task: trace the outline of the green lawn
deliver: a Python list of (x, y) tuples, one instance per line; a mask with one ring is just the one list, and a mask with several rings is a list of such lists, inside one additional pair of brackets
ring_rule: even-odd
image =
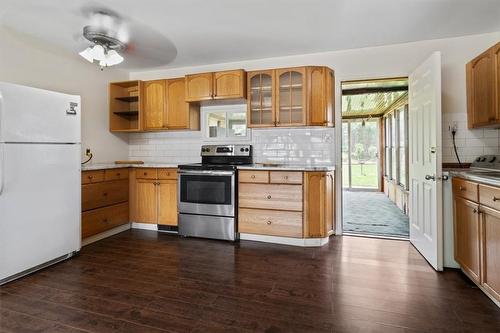
[[(366, 164), (362, 165), (358, 164), (353, 164), (351, 168), (352, 172), (352, 187), (365, 187), (378, 188), (377, 164)], [(348, 165), (344, 164), (343, 167), (343, 186), (348, 188)]]

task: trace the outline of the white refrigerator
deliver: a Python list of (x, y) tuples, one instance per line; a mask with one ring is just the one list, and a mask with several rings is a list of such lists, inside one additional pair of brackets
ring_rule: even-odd
[(7, 83), (0, 82), (0, 285), (56, 262), (66, 259), (80, 250), (81, 188), (80, 183), (81, 161), (80, 96), (70, 95)]

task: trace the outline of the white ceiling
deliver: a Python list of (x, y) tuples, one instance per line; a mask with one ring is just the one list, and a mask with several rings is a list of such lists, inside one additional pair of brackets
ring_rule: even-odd
[[(74, 51), (81, 47), (74, 37), (80, 33), (85, 21), (81, 14), (81, 8), (90, 4), (109, 8), (134, 21), (153, 30), (150, 34), (162, 35), (163, 39), (159, 46), (173, 49), (175, 59), (167, 64), (168, 59), (153, 66), (175, 67), (216, 63), (364, 47), (500, 31), (500, 0), (265, 0), (101, 0), (97, 2), (78, 0), (1, 0), (0, 13), (0, 22), (16, 30), (50, 42)], [(153, 67), (151, 63), (139, 61), (122, 65), (129, 68)]]

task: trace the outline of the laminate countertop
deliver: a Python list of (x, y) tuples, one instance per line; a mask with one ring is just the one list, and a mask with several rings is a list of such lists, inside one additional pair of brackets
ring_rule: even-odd
[(323, 166), (301, 165), (271, 165), (255, 164), (250, 165), (244, 165), (238, 166), (238, 170), (259, 170), (282, 171), (317, 171), (321, 172), (322, 171), (326, 172), (335, 170), (335, 166)]
[(155, 163), (133, 164), (116, 164), (112, 162), (110, 163), (98, 163), (86, 165), (82, 165), (81, 170), (84, 171), (110, 169), (127, 168), (131, 167), (138, 168), (177, 168), (178, 166), (177, 164), (167, 163)]
[(490, 171), (467, 169), (450, 169), (452, 170), (447, 170), (452, 177), (456, 177), (461, 178), (483, 184), (488, 185), (500, 187), (500, 171), (496, 172), (497, 171)]

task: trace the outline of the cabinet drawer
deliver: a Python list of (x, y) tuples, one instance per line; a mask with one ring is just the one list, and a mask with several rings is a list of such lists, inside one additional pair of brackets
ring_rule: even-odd
[(273, 184), (269, 185), (263, 184), (251, 184), (246, 183), (240, 184), (239, 191), (239, 206), (245, 208), (269, 209), (298, 211), (302, 211), (303, 207), (303, 194), (301, 185), (283, 185)]
[(288, 237), (296, 237), (301, 238), (303, 233), (302, 220), (302, 212), (268, 210), (250, 209), (242, 208), (239, 210), (238, 225), (239, 232), (257, 234), (277, 236)]
[(269, 183), (269, 172), (267, 171), (255, 171), (251, 170), (253, 171), (239, 171), (239, 172), (238, 176), (239, 182), (246, 183)]
[(82, 184), (88, 184), (100, 182), (104, 181), (104, 170), (93, 170), (91, 171), (86, 171), (82, 172), (81, 176)]
[(474, 182), (469, 181), (459, 178), (453, 178), (453, 193), (457, 196), (476, 202), (478, 202), (478, 184)]
[(136, 171), (136, 178), (139, 179), (157, 179), (158, 173), (157, 174), (157, 169), (153, 168), (137, 168)]
[(104, 178), (107, 182), (108, 181), (123, 179), (128, 179), (129, 177), (129, 172), (128, 168), (121, 168), (119, 169), (109, 169), (105, 170)]
[(128, 202), (111, 206), (97, 209), (85, 212), (82, 213), (82, 239), (90, 236), (95, 235), (118, 226), (129, 222), (129, 207)]
[(124, 180), (120, 180), (83, 185), (82, 188), (82, 210), (84, 211), (128, 201), (129, 193), (129, 183), (125, 178)]
[(271, 171), (270, 174), (270, 183), (294, 184), (302, 184), (303, 182), (303, 176), (302, 172), (291, 172), (283, 171), (285, 172), (279, 171)]
[(480, 184), (482, 185), (479, 185), (479, 203), (485, 206), (498, 210), (500, 210), (500, 188), (484, 185)]
[(177, 178), (177, 169), (159, 169), (158, 172), (158, 179), (167, 180), (176, 180)]

